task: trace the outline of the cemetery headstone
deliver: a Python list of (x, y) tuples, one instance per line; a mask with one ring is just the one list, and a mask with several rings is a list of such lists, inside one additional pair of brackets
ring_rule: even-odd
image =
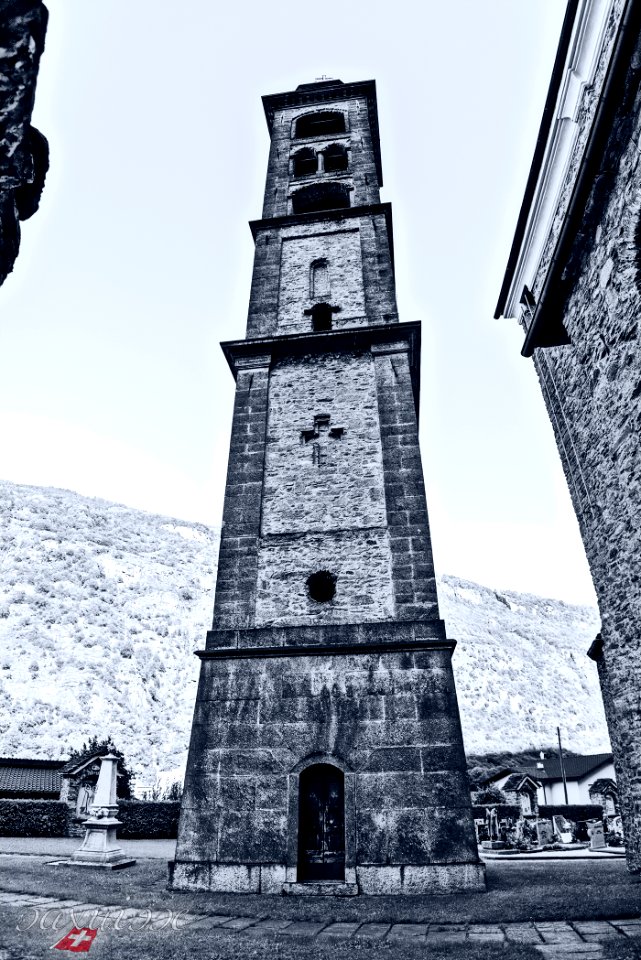
[(590, 848), (593, 850), (598, 850), (605, 849), (606, 845), (604, 835), (603, 823), (600, 821), (589, 821), (590, 843)]

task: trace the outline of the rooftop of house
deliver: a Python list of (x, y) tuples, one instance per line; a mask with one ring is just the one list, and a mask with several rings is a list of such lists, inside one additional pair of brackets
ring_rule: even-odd
[[(566, 779), (571, 780), (578, 780), (582, 779), (606, 764), (612, 762), (612, 753), (589, 755), (575, 757), (564, 757), (564, 764)], [(542, 782), (547, 782), (562, 779), (561, 765), (558, 758), (546, 758), (541, 761), (543, 768), (537, 766), (524, 768), (523, 772)]]
[(599, 778), (590, 786), (590, 792), (598, 793), (602, 793), (616, 791), (617, 789), (615, 781), (610, 778)]
[(66, 760), (47, 760), (27, 758), (0, 758), (0, 794), (16, 796), (40, 794), (47, 795), (59, 795), (62, 782), (61, 771), (65, 764)]
[(529, 775), (518, 772), (511, 774), (503, 785), (502, 788), (503, 792), (517, 791), (524, 786), (528, 786), (536, 791), (537, 785), (536, 779)]

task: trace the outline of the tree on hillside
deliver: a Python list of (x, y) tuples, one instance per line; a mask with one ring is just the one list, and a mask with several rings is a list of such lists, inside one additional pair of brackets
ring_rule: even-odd
[(477, 805), (496, 804), (507, 804), (507, 797), (501, 790), (495, 787), (489, 787), (475, 794), (475, 802)]
[(95, 756), (104, 756), (108, 754), (118, 757), (117, 798), (122, 799), (131, 799), (133, 794), (132, 787), (133, 777), (126, 764), (124, 755), (114, 744), (109, 736), (100, 740), (95, 734), (88, 742), (83, 744), (81, 750), (70, 750), (69, 755), (69, 760), (66, 766), (76, 765)]

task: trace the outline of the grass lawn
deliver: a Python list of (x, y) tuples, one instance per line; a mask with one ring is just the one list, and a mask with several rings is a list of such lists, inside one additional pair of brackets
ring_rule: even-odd
[(50, 866), (44, 858), (29, 856), (0, 856), (0, 889), (99, 903), (181, 911), (218, 913), (251, 917), (258, 915), (288, 919), (376, 922), (501, 922), (539, 920), (570, 920), (633, 917), (641, 916), (641, 880), (628, 874), (624, 861), (580, 861), (547, 863), (539, 861), (493, 861), (487, 864), (487, 893), (424, 897), (392, 897), (320, 898), (170, 892), (166, 890), (167, 870), (163, 861), (143, 860), (132, 868), (115, 872)]
[[(541, 954), (533, 947), (514, 944), (487, 944), (471, 943), (431, 947), (424, 943), (353, 940), (330, 942), (291, 937), (252, 938), (243, 934), (227, 934), (216, 930), (199, 932), (195, 929), (180, 931), (100, 931), (91, 947), (90, 960), (189, 960), (258, 960), (267, 957), (271, 960), (336, 960), (337, 956), (351, 960), (542, 960)], [(4, 960), (51, 960), (52, 956), (67, 956), (50, 950), (60, 935), (36, 930), (21, 933), (15, 929), (15, 910), (11, 919), (7, 909), (0, 934), (0, 957)], [(639, 960), (641, 951), (634, 943), (624, 941), (604, 945), (603, 960)]]
[[(338, 943), (290, 937), (252, 939), (241, 934), (225, 934), (216, 931), (206, 932), (188, 931), (177, 933), (172, 931), (140, 932), (135, 935), (110, 931), (98, 934), (87, 956), (92, 960), (185, 960), (260, 960), (268, 956), (270, 960), (336, 960), (337, 956), (355, 960), (460, 960), (543, 960), (534, 948), (517, 945), (487, 945), (467, 944), (427, 950), (425, 944), (350, 940)], [(51, 950), (57, 936), (36, 931), (20, 934), (5, 922), (0, 940), (0, 957), (5, 960), (50, 960), (56, 956), (61, 958), (74, 955)], [(631, 954), (615, 960), (626, 960), (639, 955)]]
[[(170, 893), (166, 889), (166, 866), (160, 861), (145, 860), (130, 870), (111, 872), (54, 867), (41, 857), (1, 856), (0, 861), (0, 889), (99, 903), (179, 911), (222, 913), (238, 916), (335, 921), (348, 920), (383, 922), (481, 922), (494, 923), (538, 919), (573, 920), (641, 915), (641, 883), (627, 873), (624, 862), (579, 861), (558, 863), (494, 861), (488, 864), (488, 890), (487, 894), (433, 897), (327, 899)], [(125, 923), (123, 929), (101, 928), (89, 954), (95, 960), (184, 960), (197, 957), (206, 960), (255, 960), (269, 956), (269, 960), (335, 960), (337, 955), (348, 960), (527, 960), (541, 960), (541, 955), (534, 947), (511, 944), (469, 942), (442, 946), (404, 941), (301, 939), (287, 934), (253, 937), (249, 934), (193, 927), (154, 929), (149, 925), (133, 929)], [(64, 955), (50, 949), (68, 929), (41, 928), (21, 920), (22, 908), (2, 907), (0, 918), (0, 960), (43, 960)], [(623, 940), (604, 944), (603, 960), (640, 960), (641, 945)]]

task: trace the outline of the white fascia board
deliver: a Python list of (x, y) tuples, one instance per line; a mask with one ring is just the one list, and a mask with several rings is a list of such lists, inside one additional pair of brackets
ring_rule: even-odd
[[(505, 317), (518, 318), (521, 312), (520, 301), (524, 285), (534, 288), (541, 260), (559, 204), (580, 129), (578, 114), (585, 86), (594, 83), (596, 71), (602, 55), (607, 25), (616, 0), (583, 0), (577, 12), (564, 75), (556, 102), (555, 117), (551, 127), (541, 168), (516, 266), (507, 298), (504, 313)], [(566, 200), (572, 191), (566, 191)]]

